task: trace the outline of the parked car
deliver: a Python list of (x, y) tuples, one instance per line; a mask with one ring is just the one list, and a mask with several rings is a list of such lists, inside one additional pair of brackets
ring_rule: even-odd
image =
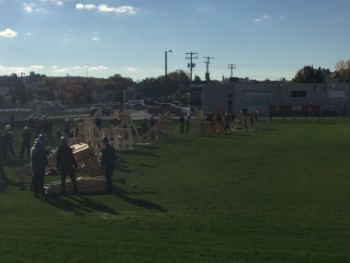
[(102, 111), (102, 116), (110, 116), (112, 112), (113, 111), (109, 108), (104, 106), (94, 106), (90, 108), (90, 116), (93, 116), (96, 112), (97, 110), (101, 109)]
[(167, 112), (169, 112), (170, 115), (174, 115), (179, 116), (183, 114), (184, 112), (182, 108), (180, 107), (178, 107), (170, 103), (161, 103), (163, 104), (159, 104), (159, 106), (148, 106), (147, 109), (148, 113), (152, 115), (156, 115), (163, 114)]
[(129, 106), (129, 108), (137, 110), (142, 110), (147, 109), (147, 106), (146, 105), (142, 103), (137, 103), (139, 104), (136, 104)]
[(64, 110), (66, 107), (60, 103), (53, 101), (36, 101), (34, 102), (33, 103), (33, 108), (35, 109), (39, 107), (43, 110), (47, 112), (50, 111), (55, 112)]
[(174, 105), (179, 107), (182, 106), (181, 102), (179, 101), (171, 101), (170, 103)]
[(53, 103), (57, 111), (62, 111), (66, 110), (66, 106), (64, 106), (61, 102), (57, 101), (51, 101), (52, 105)]
[(119, 102), (108, 102), (104, 105), (106, 105), (106, 107), (108, 107), (112, 109), (121, 109), (121, 103)]

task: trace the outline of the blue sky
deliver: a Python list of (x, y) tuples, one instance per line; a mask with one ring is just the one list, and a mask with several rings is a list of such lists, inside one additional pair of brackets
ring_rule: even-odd
[(221, 79), (223, 75), (229, 77), (231, 72), (227, 65), (233, 64), (237, 67), (233, 70), (234, 77), (248, 77), (252, 79), (269, 79), (274, 80), (282, 78), (291, 79), (299, 69), (306, 65), (334, 69), (337, 61), (350, 59), (350, 15), (350, 0), (175, 0), (171, 1), (159, 0), (32, 0), (25, 1), (14, 0), (0, 0), (0, 75), (19, 74), (32, 71), (49, 76), (90, 76), (106, 78), (118, 74), (138, 81), (148, 77), (157, 77), (164, 74), (165, 50), (173, 50), (168, 55), (168, 72), (180, 69), (189, 72), (185, 53), (198, 52), (198, 58), (193, 73), (204, 79), (206, 69), (203, 57), (211, 57), (209, 68), (211, 79)]

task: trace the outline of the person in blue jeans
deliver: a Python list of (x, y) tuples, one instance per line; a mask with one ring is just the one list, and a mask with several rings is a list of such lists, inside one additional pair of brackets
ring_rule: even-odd
[(103, 147), (102, 147), (101, 168), (104, 172), (104, 174), (106, 181), (106, 189), (109, 193), (113, 192), (113, 188), (112, 179), (113, 174), (116, 161), (116, 151), (114, 147), (109, 144), (109, 140), (107, 136), (104, 136), (102, 139)]

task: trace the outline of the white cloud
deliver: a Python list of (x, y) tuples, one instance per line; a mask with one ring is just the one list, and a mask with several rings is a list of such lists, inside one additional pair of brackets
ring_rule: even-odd
[(134, 7), (130, 6), (111, 7), (106, 5), (107, 4), (103, 4), (96, 6), (92, 4), (85, 4), (80, 3), (76, 4), (76, 9), (81, 10), (91, 10), (95, 9), (99, 11), (99, 12), (108, 13), (119, 13), (136, 14)]
[(133, 67), (123, 67), (122, 70), (129, 72), (133, 72), (137, 71), (137, 68)]
[(10, 67), (9, 66), (8, 71), (12, 73), (10, 74), (14, 73), (19, 74), (26, 71), (26, 68), (24, 67)]
[(111, 7), (109, 7), (105, 5), (100, 5), (98, 8), (100, 12), (108, 12), (121, 13), (136, 14), (136, 13), (133, 7), (129, 6)]
[(6, 31), (1, 31), (0, 34), (1, 37), (11, 38), (16, 37), (18, 33), (8, 28), (6, 29), (4, 30)]
[(24, 3), (23, 6), (23, 10), (28, 13), (32, 13), (33, 11), (34, 4), (33, 3), (29, 3), (28, 5), (28, 3)]
[(266, 15), (262, 16), (258, 18), (257, 17), (254, 21), (255, 23), (259, 23), (263, 21), (264, 20), (266, 20), (270, 18), (269, 15)]
[(81, 10), (87, 9), (88, 10), (96, 9), (97, 7), (95, 5), (91, 4), (84, 4), (86, 5), (79, 3), (77, 4), (76, 5), (76, 9)]
[(75, 66), (68, 66), (64, 67), (56, 66), (52, 66), (52, 72), (56, 74), (61, 74), (80, 75), (85, 75), (86, 73), (86, 71), (101, 71), (106, 70), (109, 68), (107, 67), (102, 65), (96, 66), (83, 66), (77, 65)]
[(65, 2), (69, 2), (71, 0), (40, 0), (41, 2), (46, 3), (52, 3), (59, 6), (63, 6)]
[(41, 8), (38, 8), (36, 4), (34, 3), (23, 3), (23, 10), (28, 13), (32, 13), (34, 12), (38, 13), (41, 12), (45, 12), (45, 9)]
[(33, 71), (38, 70), (43, 70), (45, 67), (41, 65), (33, 65), (28, 68)]
[(26, 68), (22, 67), (12, 67), (0, 66), (0, 74), (6, 75), (17, 74), (21, 74), (21, 73), (26, 71)]
[(97, 37), (92, 37), (92, 41), (98, 41), (101, 40)]
[(0, 66), (0, 74), (8, 75), (15, 74), (19, 75), (23, 73), (28, 74), (32, 71), (40, 71), (45, 70), (45, 67), (41, 65), (34, 65), (25, 67), (21, 66), (16, 66), (10, 67), (4, 66)]
[(87, 69), (93, 71), (103, 70), (107, 70), (108, 68), (108, 67), (101, 65), (97, 66), (92, 66)]
[(52, 72), (54, 73), (61, 74), (65, 74), (69, 72), (68, 68), (61, 67), (57, 66), (52, 66)]

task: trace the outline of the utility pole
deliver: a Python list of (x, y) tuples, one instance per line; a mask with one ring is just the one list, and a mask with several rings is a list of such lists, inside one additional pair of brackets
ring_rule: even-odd
[(198, 53), (196, 52), (188, 52), (190, 53), (185, 53), (186, 55), (190, 55), (186, 57), (186, 59), (190, 59), (190, 63), (188, 63), (188, 67), (190, 68), (190, 81), (192, 81), (192, 70), (195, 66), (195, 63), (193, 63), (193, 59), (198, 59), (198, 56), (194, 57), (194, 55), (198, 55)]
[(168, 55), (169, 51), (171, 54), (172, 50), (168, 50), (166, 51), (165, 52), (165, 74), (164, 85), (164, 89), (165, 103), (167, 103), (167, 75), (168, 59)]
[(207, 81), (211, 80), (210, 79), (209, 69), (210, 59), (214, 59), (214, 57), (205, 57), (203, 58), (207, 60), (203, 62), (206, 64), (206, 68), (205, 79)]
[(228, 67), (229, 70), (230, 68), (231, 72), (231, 79), (233, 76), (233, 69), (234, 69), (237, 67), (233, 64), (229, 64)]

